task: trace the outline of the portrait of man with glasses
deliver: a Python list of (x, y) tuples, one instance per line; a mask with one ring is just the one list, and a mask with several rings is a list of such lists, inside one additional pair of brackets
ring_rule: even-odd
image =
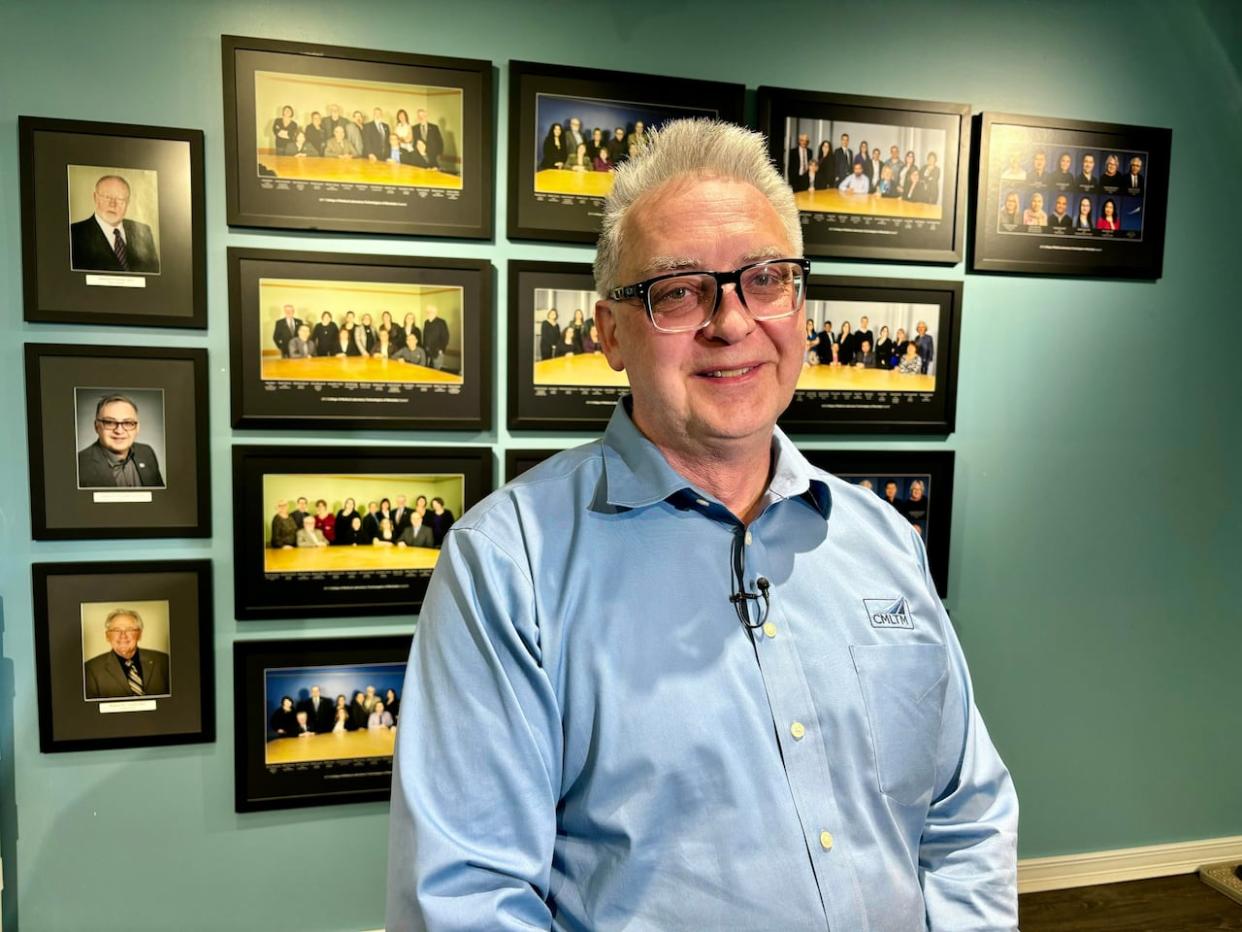
[[(143, 614), (135, 606), (114, 607), (107, 612), (103, 625), (103, 635), (110, 649), (87, 659), (84, 664), (85, 699), (89, 700), (110, 699), (138, 699), (170, 695), (170, 659), (168, 653), (139, 645), (147, 626)], [(161, 644), (168, 641), (168, 602), (157, 604), (154, 619)], [(88, 626), (101, 607), (98, 603), (88, 603), (83, 606), (84, 645), (97, 642)]]
[(150, 224), (126, 216), (136, 198), (129, 181), (117, 174), (104, 174), (96, 180), (92, 194), (93, 208), (91, 215), (70, 224), (71, 266), (73, 270), (122, 273), (159, 274), (161, 259)]
[(804, 295), (809, 274), (795, 194), (770, 160), (766, 139), (741, 127), (703, 119), (666, 122), (615, 174), (596, 254), (594, 318), (608, 365), (627, 373), (631, 393), (618, 400), (603, 438), (547, 458), (469, 510), (448, 532), (412, 639), (393, 774), (386, 929), (1012, 929), (1017, 927), (1016, 791), (978, 711), (961, 647), (932, 581), (924, 544), (904, 517), (878, 497), (811, 465), (776, 424), (793, 397), (805, 353)]
[[(154, 447), (136, 441), (142, 428), (138, 403), (126, 393), (104, 393), (95, 404), (93, 427), (97, 440), (78, 452), (78, 489), (142, 488), (164, 488), (165, 484)], [(162, 434), (162, 410), (158, 417)], [(81, 400), (82, 390), (77, 391)]]

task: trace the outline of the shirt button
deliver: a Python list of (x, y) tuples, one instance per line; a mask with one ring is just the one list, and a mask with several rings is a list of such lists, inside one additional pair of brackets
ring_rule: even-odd
[(826, 851), (831, 850), (833, 843), (833, 837), (831, 833), (825, 830), (820, 832), (819, 839), (822, 848)]
[(752, 533), (748, 530), (747, 530), (744, 537), (744, 542), (746, 546), (750, 546), (752, 543)]
[(769, 638), (775, 638), (777, 631), (776, 625), (773, 622), (768, 622), (763, 625), (763, 633)]
[(801, 740), (805, 734), (805, 726), (800, 722), (794, 721), (790, 727), (791, 735), (797, 740)]

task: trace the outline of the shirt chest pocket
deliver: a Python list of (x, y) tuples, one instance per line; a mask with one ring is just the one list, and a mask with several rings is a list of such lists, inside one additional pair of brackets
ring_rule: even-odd
[(947, 676), (945, 648), (936, 644), (900, 644), (896, 645), (857, 645), (850, 647), (866, 710), (875, 759), (880, 792), (904, 805), (921, 805), (930, 801), (936, 775), (936, 755)]

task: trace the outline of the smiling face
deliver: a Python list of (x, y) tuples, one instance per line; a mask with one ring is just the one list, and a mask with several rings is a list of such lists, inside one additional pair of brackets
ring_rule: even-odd
[(109, 177), (100, 180), (96, 185), (94, 192), (95, 213), (107, 223), (113, 226), (120, 225), (125, 217), (131, 191), (125, 181), (117, 177)]
[(1009, 214), (1014, 214), (1017, 212), (1019, 205), (1019, 199), (1017, 194), (1011, 192), (1006, 196), (1005, 203), (1005, 211)]
[[(639, 303), (600, 301), (595, 314), (605, 354), (612, 368), (627, 371), (633, 395), (635, 424), (659, 447), (691, 453), (732, 441), (757, 437), (767, 442), (778, 415), (788, 406), (801, 367), (802, 341), (798, 315), (757, 323), (742, 306), (734, 287), (728, 286), (716, 315), (706, 328), (692, 332), (664, 333), (656, 331)], [(633, 206), (625, 220), (626, 239), (616, 285), (641, 281), (665, 270), (651, 265), (657, 257), (671, 257), (697, 270), (730, 270), (758, 259), (790, 255), (793, 250), (774, 207), (751, 185), (727, 179), (681, 176), (646, 194)]]
[(138, 647), (142, 632), (142, 627), (134, 617), (126, 614), (120, 614), (113, 617), (106, 627), (105, 635), (113, 651), (125, 660), (131, 660)]
[(1054, 208), (1055, 212), (1058, 216), (1066, 215), (1068, 202), (1065, 195), (1059, 195), (1056, 199)]
[(1093, 155), (1085, 155), (1082, 160), (1082, 172), (1084, 176), (1089, 176), (1093, 173), (1095, 165), (1095, 160)]
[(95, 419), (94, 426), (101, 445), (110, 453), (119, 458), (128, 454), (138, 434), (138, 417), (136, 409), (126, 401), (114, 401), (102, 406)]

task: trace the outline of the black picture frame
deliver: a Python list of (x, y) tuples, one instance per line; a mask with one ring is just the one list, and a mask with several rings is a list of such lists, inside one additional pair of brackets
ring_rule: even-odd
[[(24, 319), (30, 322), (206, 329), (207, 323), (204, 164), (204, 135), (202, 130), (24, 116), (18, 116)], [(95, 187), (100, 184), (121, 186), (108, 204), (117, 215), (110, 221), (127, 243), (123, 266), (95, 215)]]
[[(227, 223), (232, 226), (296, 230), (477, 239), (490, 239), (493, 229), (493, 69), (490, 61), (374, 50), (225, 35), (222, 42)], [(428, 140), (435, 169), (362, 158), (342, 169), (339, 159), (276, 155), (259, 135), (259, 123), (276, 125), (284, 105), (301, 100), (293, 121), (305, 125), (316, 105), (328, 110), (334, 96), (352, 101), (342, 105), (344, 115), (364, 108), (367, 116), (382, 98), (386, 126), (395, 130), (398, 110), (428, 109)], [(260, 115), (259, 93), (263, 93), (263, 108), (277, 111)], [(438, 116), (430, 112), (432, 107), (444, 108)]]
[[(979, 115), (979, 146), (971, 250), (971, 271), (1157, 280), (1162, 274), (1172, 135), (1171, 129), (990, 112)], [(1131, 187), (1129, 170), (1133, 158), (1141, 159), (1138, 187)], [(1079, 175), (1088, 156), (1093, 161), (1092, 182)], [(1078, 215), (1085, 200), (1090, 208), (1084, 230), (1078, 226)], [(1111, 158), (1119, 160), (1114, 183), (1104, 173)], [(1006, 214), (1011, 195), (1017, 199), (1017, 209)], [(1043, 153), (1044, 171), (1037, 173), (1038, 153)], [(1058, 214), (1060, 196), (1067, 197), (1066, 210)], [(1113, 201), (1112, 221), (1105, 220), (1108, 202)], [(1064, 160), (1069, 160), (1069, 171), (1061, 172)]]
[(584, 113), (597, 113), (597, 122), (623, 123), (627, 140), (640, 114), (653, 125), (678, 116), (703, 116), (744, 123), (744, 86), (739, 84), (537, 63), (513, 60), (509, 62), (508, 238), (595, 244), (600, 231), (603, 197), (611, 185), (598, 184), (592, 173), (563, 171), (563, 177), (537, 179), (540, 161), (535, 157), (545, 134), (541, 122), (557, 122), (556, 115), (567, 106), (581, 118)]
[(440, 495), (456, 519), (492, 490), (494, 459), (490, 447), (369, 447), (315, 445), (311, 448), (283, 446), (237, 446), (233, 447), (235, 618), (243, 620), (396, 615), (415, 615), (420, 608), (438, 551), (427, 553), (421, 545), (399, 559), (367, 556), (379, 549), (367, 544), (347, 555), (337, 552), (353, 548), (330, 546), (317, 556), (295, 548), (289, 553), (269, 546), (275, 502), (283, 497), (295, 505), (297, 496), (283, 490), (290, 489), (308, 498), (308, 512), (322, 496), (335, 517), (345, 499), (323, 489), (347, 491), (362, 515), (372, 494), (385, 494), (395, 502), (395, 494), (405, 494), (412, 509), (417, 494)]
[[(834, 152), (841, 147), (838, 129), (844, 125), (862, 130), (895, 129), (904, 134), (898, 152), (914, 151), (919, 169), (928, 168), (927, 153), (937, 154), (940, 182), (933, 202), (866, 195), (849, 195), (812, 185), (801, 193), (793, 181), (804, 233), (804, 253), (809, 256), (917, 263), (957, 264), (963, 256), (971, 131), (970, 108), (967, 104), (836, 94), (763, 86), (757, 89), (758, 129), (768, 137), (771, 157), (783, 175), (788, 175), (790, 150), (798, 147), (788, 145), (787, 137), (799, 123), (825, 127)], [(862, 139), (852, 137), (846, 153), (858, 154)], [(810, 139), (812, 153), (824, 139)], [(895, 143), (887, 138), (880, 148), (885, 151)], [(826, 176), (817, 173), (815, 180), (821, 184)], [(914, 146), (926, 147), (926, 152), (915, 151)]]
[(559, 449), (542, 448), (538, 449), (511, 449), (506, 450), (504, 458), (504, 472), (503, 481), (507, 483), (554, 455), (563, 451)]
[[(628, 392), (627, 374), (611, 370), (602, 354), (586, 354), (590, 363), (580, 354), (573, 357), (536, 360), (542, 349), (535, 331), (547, 309), (539, 307), (541, 296), (581, 294), (585, 320), (593, 320), (596, 295), (590, 263), (551, 262), (512, 260), (508, 263), (508, 427), (512, 430), (604, 430), (618, 398)], [(575, 312), (568, 307), (557, 313), (566, 325), (573, 322)], [(595, 379), (597, 384), (574, 384), (574, 379)], [(544, 361), (553, 368), (545, 373)]]
[[(166, 561), (33, 563), (34, 624), (40, 751), (50, 753), (213, 742), (215, 738), (215, 706), (212, 595), (212, 568), (209, 560), (172, 560)], [(111, 652), (102, 628), (109, 611), (128, 609), (145, 612), (138, 652), (148, 693), (139, 697), (128, 690), (118, 661), (114, 672), (106, 662)]]
[[(25, 362), (32, 535), (35, 540), (211, 537), (211, 505), (207, 351), (202, 349), (70, 344), (25, 344)], [(141, 484), (136, 487), (112, 486), (92, 476), (98, 471), (91, 451), (103, 438), (90, 439), (90, 433), (98, 433), (92, 411), (101, 400), (112, 395), (126, 396), (140, 409), (136, 435), (129, 438)]]
[(908, 496), (909, 483), (916, 478), (923, 480), (926, 491), (926, 513), (915, 519), (907, 518), (919, 529), (927, 551), (929, 568), (938, 593), (944, 599), (948, 593), (953, 493), (956, 455), (954, 451), (936, 450), (916, 450), (908, 451), (874, 450), (803, 449), (799, 450), (813, 464), (855, 485), (864, 479), (872, 480), (874, 493), (884, 498), (884, 487), (875, 487), (878, 480), (891, 479), (902, 484), (898, 491), (898, 497)]
[(307, 689), (313, 680), (340, 684), (356, 679), (363, 689), (369, 676), (382, 683), (403, 681), (412, 636), (394, 635), (379, 637), (264, 640), (238, 640), (233, 644), (235, 776), (235, 811), (244, 812), (387, 800), (391, 793), (392, 755), (381, 753), (396, 738), (392, 729), (353, 729), (347, 734), (318, 733), (305, 739), (274, 736), (268, 709), (269, 687), (289, 688), (288, 697)]
[[(374, 429), (446, 429), (483, 431), (490, 429), (492, 406), (492, 347), (493, 267), (487, 261), (456, 259), (267, 250), (231, 247), (227, 251), (230, 312), (231, 405), (234, 428), (280, 428), (326, 426)], [(378, 309), (391, 300), (395, 325), (405, 317), (400, 308), (418, 306), (421, 312), (435, 300), (449, 338), (440, 369), (380, 359), (318, 357), (309, 359), (281, 359), (269, 317), (282, 295), (292, 304), (305, 299), (309, 326), (327, 312), (322, 295), (334, 293), (344, 299), (351, 289), (357, 292), (351, 310), (376, 305), (371, 324), (378, 330), (381, 321)], [(341, 306), (333, 314), (333, 326), (339, 326), (347, 308)], [(280, 366), (288, 378), (266, 378)]]
[[(884, 313), (912, 315), (911, 320), (934, 318), (935, 324), (928, 321), (928, 333), (933, 339), (933, 371), (927, 375), (899, 375), (897, 371), (856, 370), (850, 367), (803, 366), (792, 401), (778, 422), (789, 433), (862, 434), (911, 434), (948, 435), (955, 429), (959, 347), (964, 283), (957, 281), (825, 276), (810, 276), (803, 318), (814, 318), (818, 329), (827, 317), (839, 334), (841, 319), (834, 308), (850, 315), (851, 326), (874, 305), (884, 309)], [(871, 328), (879, 345), (879, 330), (886, 322), (872, 316)], [(896, 337), (896, 326), (890, 327), (890, 338)], [(927, 384), (927, 390), (905, 387)]]

